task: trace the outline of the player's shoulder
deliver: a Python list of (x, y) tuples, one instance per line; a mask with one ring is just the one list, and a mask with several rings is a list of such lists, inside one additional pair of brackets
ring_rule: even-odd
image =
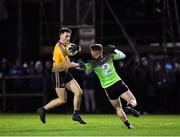
[(94, 65), (96, 62), (96, 60), (92, 60), (88, 61), (89, 64)]
[(104, 58), (107, 60), (109, 60), (113, 58), (114, 54), (112, 53), (104, 55)]
[(59, 43), (58, 42), (54, 45), (54, 49), (57, 49), (59, 47)]

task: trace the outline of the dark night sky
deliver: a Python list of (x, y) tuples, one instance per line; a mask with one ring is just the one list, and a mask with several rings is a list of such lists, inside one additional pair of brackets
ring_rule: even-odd
[[(162, 11), (162, 2), (155, 5), (153, 2), (157, 0), (146, 0), (144, 6), (141, 2), (142, 0), (133, 1), (129, 0), (122, 0), (117, 3), (117, 1), (109, 1), (112, 7), (118, 18), (121, 22), (123, 26), (131, 38), (137, 42), (154, 42), (161, 41), (162, 37), (162, 13), (156, 13), (155, 10), (158, 6)], [(40, 57), (39, 51), (40, 45), (40, 36), (39, 38), (40, 20), (39, 15), (40, 11), (40, 7), (38, 2), (23, 2), (22, 11), (22, 52), (23, 50), (22, 56), (24, 60), (31, 59), (35, 59)], [(8, 18), (4, 20), (0, 20), (0, 58), (5, 57), (12, 59), (17, 58), (17, 3), (6, 0), (8, 1), (4, 3), (7, 11)], [(127, 40), (124, 37), (121, 30), (110, 12), (104, 0), (96, 0), (96, 40), (100, 41), (99, 40), (101, 35), (100, 30), (101, 26), (103, 29), (103, 36), (104, 38), (102, 42), (106, 43), (110, 41), (117, 42), (122, 41), (120, 42), (126, 41), (122, 44), (127, 44)], [(48, 19), (55, 20), (59, 20), (59, 1), (55, 1), (54, 4), (45, 4), (50, 10), (46, 14), (48, 17)], [(68, 19), (71, 19), (70, 13), (73, 13), (73, 10), (65, 10), (69, 16), (68, 15)], [(176, 22), (174, 22), (175, 37), (177, 37), (177, 29)], [(101, 11), (105, 12), (104, 13), (103, 19), (103, 24), (102, 25)], [(104, 4), (104, 10), (102, 10), (102, 4)], [(73, 4), (68, 6), (72, 9)], [(57, 29), (59, 25), (58, 23), (55, 27)], [(172, 9), (172, 15), (175, 15)], [(112, 37), (117, 38), (112, 40)], [(155, 23), (158, 19), (160, 21)], [(136, 22), (129, 22), (131, 21), (138, 21)], [(74, 0), (68, 0), (69, 2)], [(171, 8), (173, 6), (171, 2)], [(168, 36), (167, 34), (167, 38), (171, 38)], [(148, 39), (150, 35), (151, 39)], [(56, 35), (55, 31), (57, 30), (53, 30)], [(141, 23), (144, 21), (146, 23)]]
[[(23, 3), (22, 12), (22, 52), (23, 50), (22, 56), (26, 59), (31, 58), (35, 58), (32, 56), (37, 56), (37, 55), (39, 48), (39, 4), (37, 3), (30, 3), (32, 4), (27, 3)], [(1, 41), (0, 39), (1, 44), (0, 49), (0, 53), (1, 57), (6, 57), (12, 59), (14, 59), (14, 57), (17, 57), (17, 11), (17, 3), (6, 3), (7, 13), (8, 13), (8, 17), (6, 20), (0, 21), (0, 33)]]

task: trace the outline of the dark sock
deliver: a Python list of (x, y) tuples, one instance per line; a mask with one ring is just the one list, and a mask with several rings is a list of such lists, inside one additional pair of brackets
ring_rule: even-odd
[(73, 115), (79, 115), (79, 110), (74, 110)]
[(128, 127), (130, 127), (130, 123), (128, 121), (128, 120), (123, 123)]

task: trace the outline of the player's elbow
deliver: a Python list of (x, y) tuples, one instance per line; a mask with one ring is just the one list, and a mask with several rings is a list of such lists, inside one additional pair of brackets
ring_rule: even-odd
[(127, 58), (125, 57), (127, 56), (123, 53), (122, 55), (121, 53), (121, 59)]
[(117, 49), (115, 49), (114, 52), (119, 55), (121, 59), (124, 59), (126, 56), (123, 52)]

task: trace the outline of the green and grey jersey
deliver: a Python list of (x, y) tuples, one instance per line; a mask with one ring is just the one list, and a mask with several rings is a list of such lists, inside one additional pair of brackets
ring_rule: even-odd
[(122, 80), (121, 79), (118, 75), (115, 69), (113, 62), (114, 60), (118, 60), (122, 59), (120, 55), (118, 54), (107, 54), (109, 55), (105, 55), (103, 58), (95, 60), (94, 60), (88, 63), (85, 63), (85, 69), (88, 70), (94, 71), (98, 77), (100, 81), (102, 88), (107, 88), (109, 87), (118, 81)]

